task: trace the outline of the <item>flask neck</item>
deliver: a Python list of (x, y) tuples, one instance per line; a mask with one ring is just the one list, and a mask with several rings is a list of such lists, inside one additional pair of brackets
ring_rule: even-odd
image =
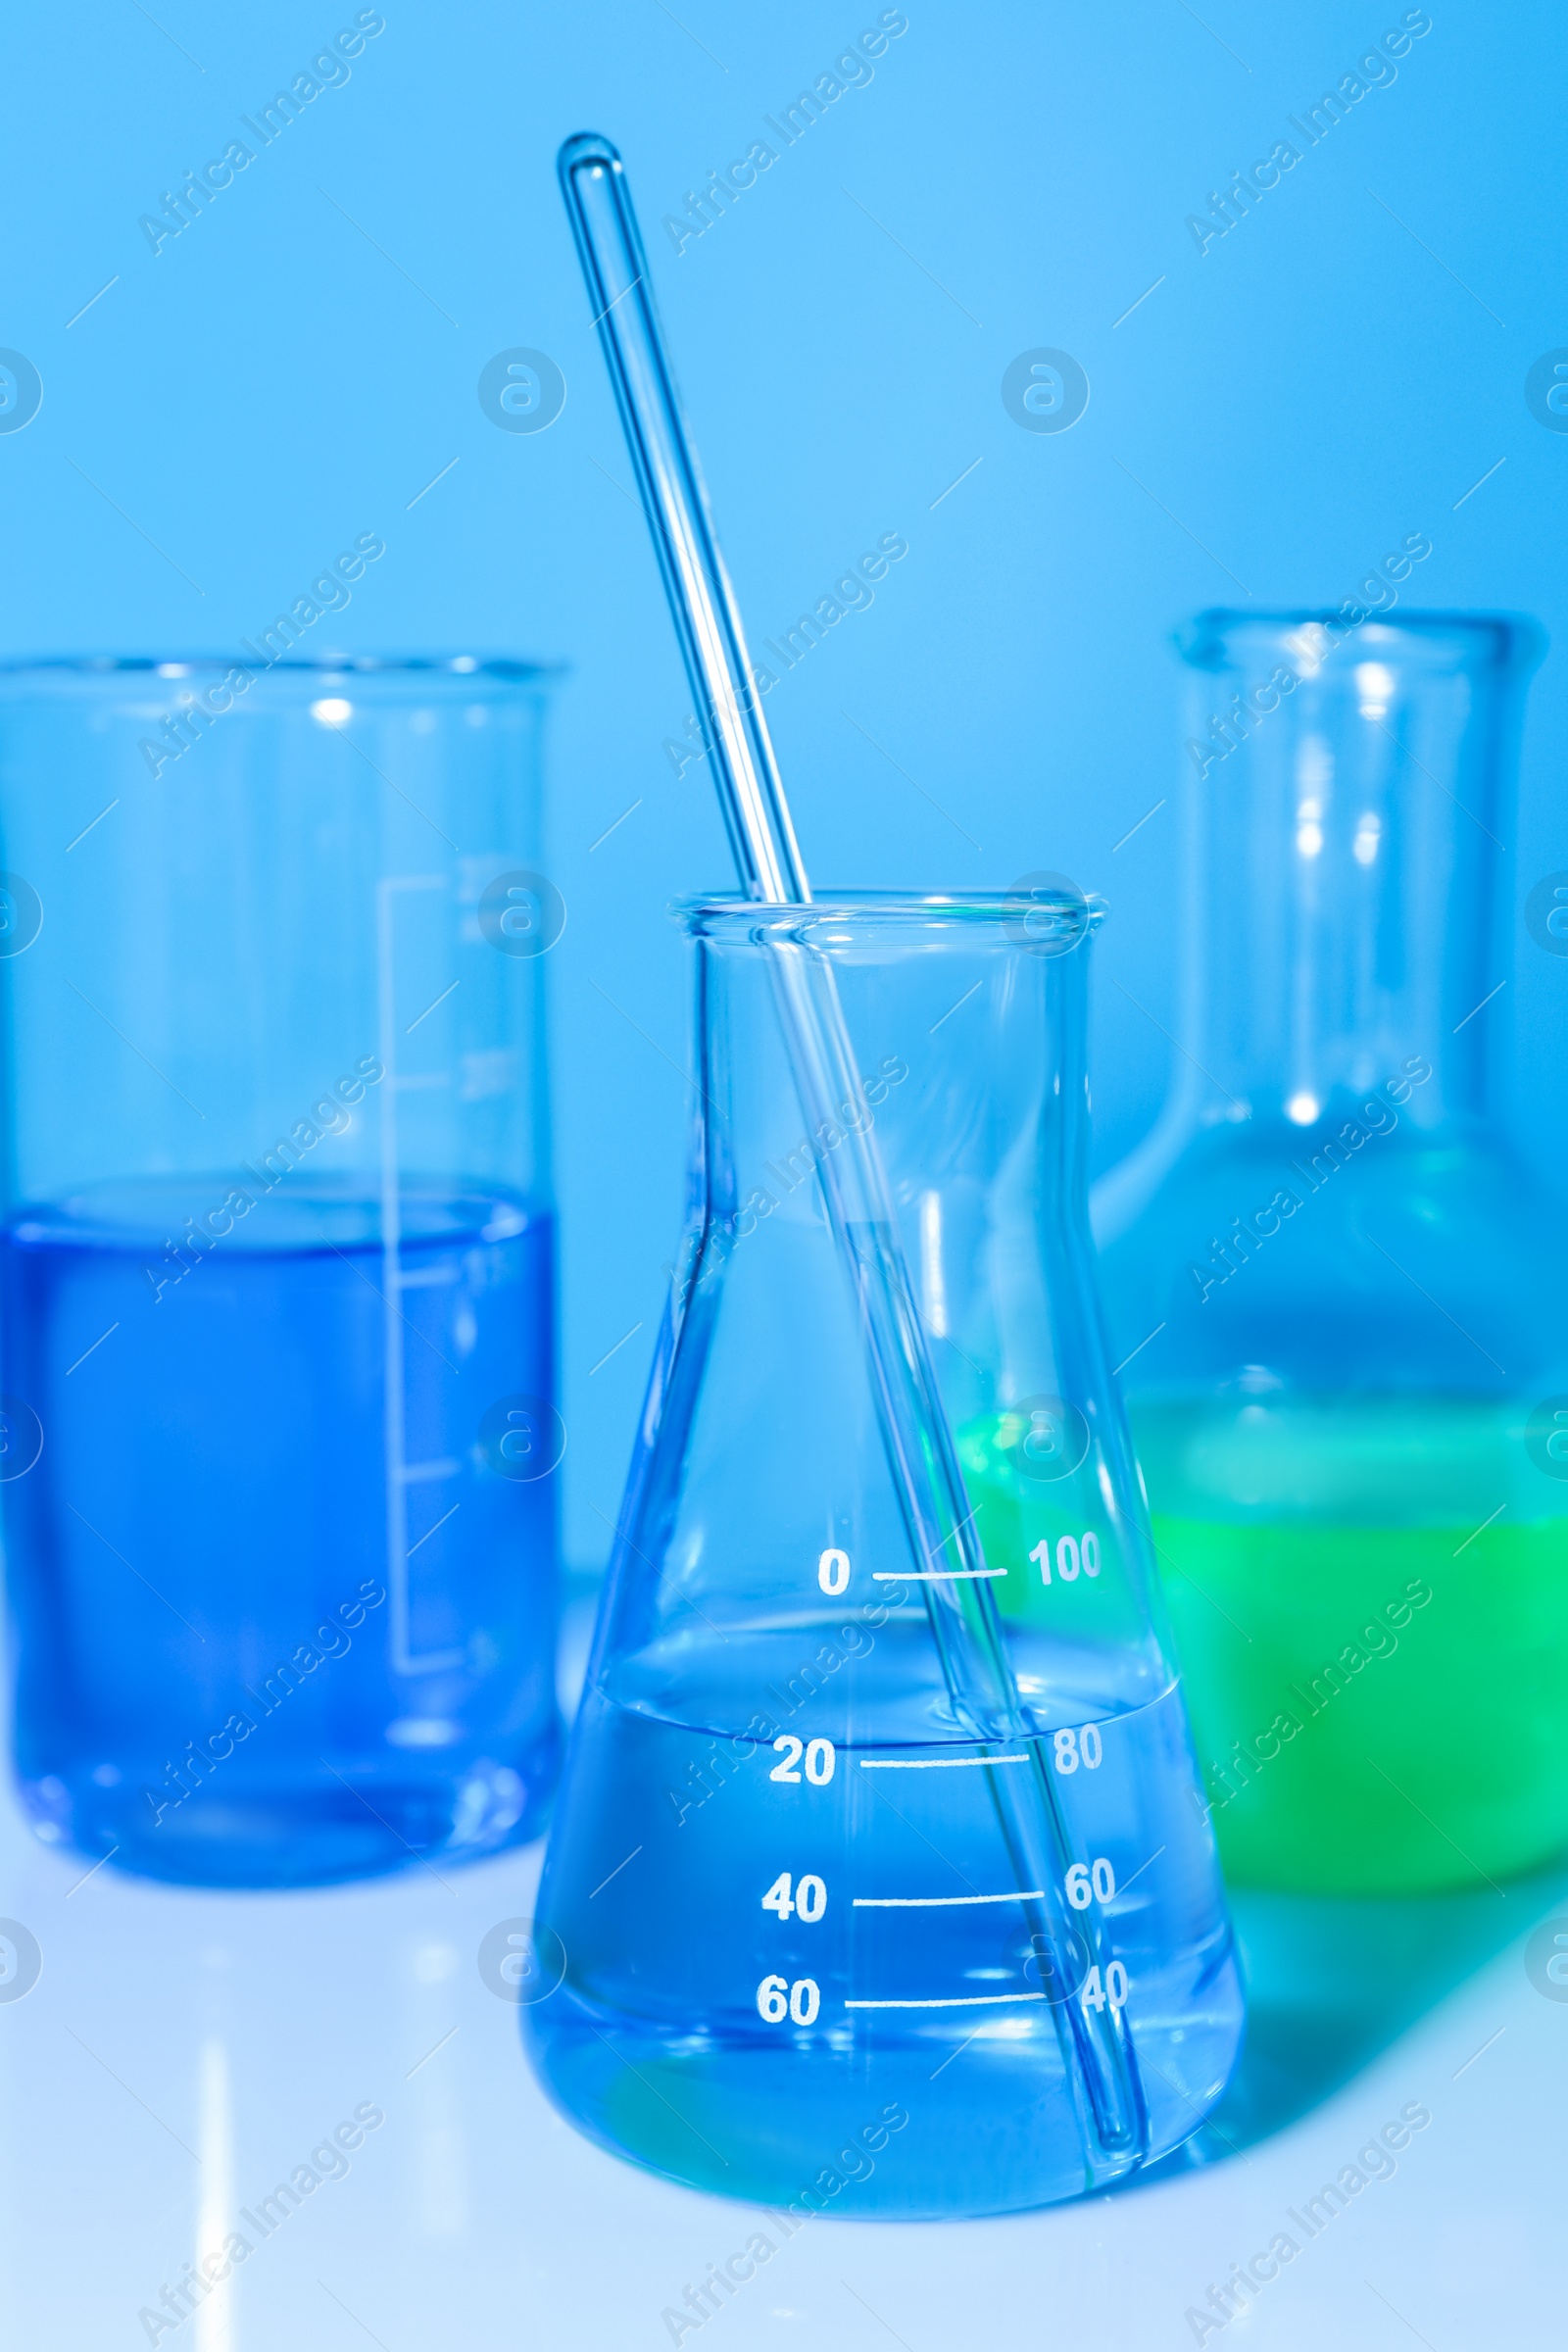
[(1407, 1117), (1428, 1130), (1482, 1115), (1486, 1102), (1492, 1004), (1502, 984), (1493, 921), (1502, 789), (1536, 640), (1526, 624), (1419, 615), (1413, 624), (1369, 623), (1334, 638), (1326, 621), (1210, 616), (1186, 650), (1199, 673), (1190, 681), (1187, 752), (1195, 779), (1188, 809), (1188, 901), (1193, 913), (1186, 969), (1189, 1081), (1199, 1123), (1247, 1119), (1309, 1129), (1353, 1100), (1413, 1078)]

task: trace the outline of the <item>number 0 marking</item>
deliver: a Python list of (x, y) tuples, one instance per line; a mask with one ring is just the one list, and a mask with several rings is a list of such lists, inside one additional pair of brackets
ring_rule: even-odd
[(846, 1591), (850, 1581), (851, 1563), (847, 1552), (838, 1548), (828, 1548), (821, 1553), (817, 1571), (817, 1581), (822, 1592), (831, 1596), (840, 1595)]

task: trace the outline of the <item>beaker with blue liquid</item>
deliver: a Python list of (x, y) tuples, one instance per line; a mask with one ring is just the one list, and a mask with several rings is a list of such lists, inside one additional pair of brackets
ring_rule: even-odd
[(553, 1262), (541, 976), (564, 911), (539, 867), (539, 757), (548, 678), (509, 661), (59, 662), (0, 673), (0, 846), (6, 1086), (5, 1210), (0, 1240), (0, 1480), (16, 1666), (16, 1764), (38, 1835), (154, 1878), (242, 1887), (318, 1883), (494, 1849), (537, 1830), (556, 1777), (557, 1418), (554, 1406)]
[[(1057, 2200), (1140, 2172), (1189, 2137), (1220, 2095), (1238, 2051), (1243, 2010), (1213, 1844), (1159, 1610), (1145, 1514), (1095, 1295), (1085, 1205), (1084, 981), (1093, 912), (1071, 888), (1025, 894), (825, 897), (809, 906), (711, 900), (683, 909), (698, 980), (698, 1108), (686, 1242), (655, 1366), (541, 1887), (525, 2023), (533, 2058), (558, 2105), (596, 2140), (674, 2180), (743, 2197), (827, 2210), (852, 2150), (854, 2191), (832, 2210), (907, 2217), (1001, 2211)], [(915, 1547), (891, 1470), (855, 1265), (906, 1263), (956, 1445), (978, 1541), (960, 1554)], [(827, 1118), (806, 1113), (789, 1013), (813, 963), (840, 1007), (857, 1073)], [(1018, 1701), (1015, 1733), (979, 1721), (955, 1682), (955, 1656), (997, 1641)], [(855, 1190), (835, 1159), (876, 1150), (897, 1233), (836, 1235), (829, 1210)]]

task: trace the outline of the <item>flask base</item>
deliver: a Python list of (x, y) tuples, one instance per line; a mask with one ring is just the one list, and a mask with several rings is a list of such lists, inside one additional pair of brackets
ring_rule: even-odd
[(908, 2221), (981, 2217), (1063, 2202), (1147, 2172), (1196, 2132), (1222, 2095), (1240, 2047), (1243, 2001), (1229, 1942), (1205, 1987), (1201, 2013), (1163, 2031), (1155, 2022), (1136, 2036), (1152, 2111), (1151, 2152), (1139, 2166), (1089, 2169), (1051, 2024), (950, 2025), (872, 2045), (804, 2049), (665, 2031), (587, 2002), (566, 1986), (524, 2011), (524, 2032), (534, 2065), (551, 2098), (572, 2124), (607, 2150), (686, 2186), (772, 2207), (785, 2237), (813, 2216)]

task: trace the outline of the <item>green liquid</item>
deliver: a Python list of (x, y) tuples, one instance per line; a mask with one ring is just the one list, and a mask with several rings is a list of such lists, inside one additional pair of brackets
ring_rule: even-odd
[(1537, 1865), (1568, 1843), (1568, 1491), (1534, 1468), (1505, 1411), (1444, 1400), (1299, 1405), (1146, 1404), (1133, 1415), (1191, 1718), (1227, 1874), (1241, 1884), (1322, 1892), (1401, 1892), (1476, 1886)]

